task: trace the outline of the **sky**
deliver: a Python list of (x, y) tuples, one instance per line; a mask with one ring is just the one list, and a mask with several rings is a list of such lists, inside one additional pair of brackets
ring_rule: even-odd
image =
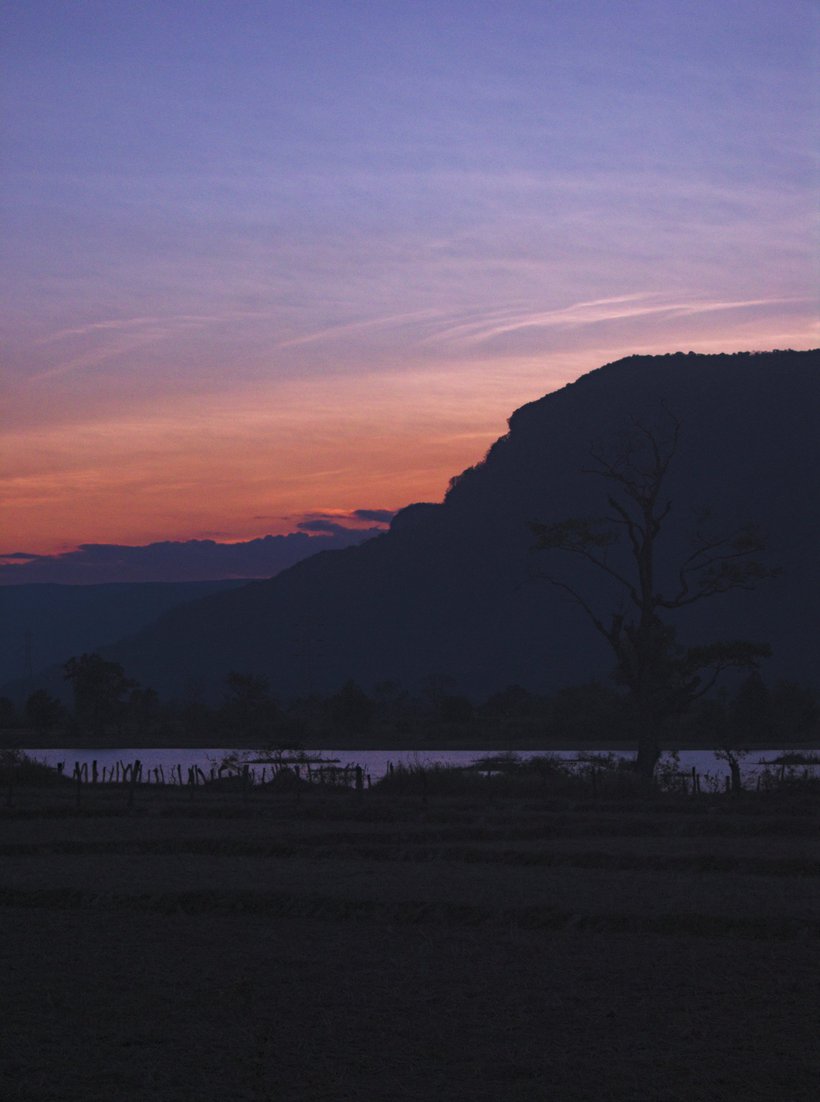
[(818, 5), (814, 0), (361, 0), (103, 0), (3, 0), (0, 4), (2, 267), (2, 518), (0, 582), (44, 580), (43, 565), (76, 562), (86, 548), (249, 543), (271, 536), (337, 536), (307, 523), (367, 530), (413, 500), (440, 500), (451, 476), (481, 458), (515, 408), (625, 354), (817, 346), (816, 188)]

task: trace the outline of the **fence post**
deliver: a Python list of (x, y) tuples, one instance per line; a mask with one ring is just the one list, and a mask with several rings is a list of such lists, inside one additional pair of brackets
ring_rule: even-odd
[(130, 773), (128, 795), (128, 809), (133, 808), (135, 791), (138, 778), (141, 771), (141, 764), (138, 758), (130, 768)]

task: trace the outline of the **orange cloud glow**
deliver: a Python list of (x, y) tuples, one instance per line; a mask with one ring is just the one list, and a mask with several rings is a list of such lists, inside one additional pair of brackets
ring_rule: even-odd
[[(472, 346), (468, 365), (441, 356), (437, 364), (307, 378), (246, 382), (211, 393), (168, 395), (160, 405), (150, 396), (124, 413), (86, 403), (85, 411), (66, 406), (50, 426), (22, 425), (6, 437), (7, 473), (3, 487), (6, 550), (51, 553), (87, 542), (139, 544), (162, 539), (214, 538), (231, 542), (293, 530), (300, 517), (314, 512), (345, 515), (359, 508), (398, 508), (415, 500), (440, 500), (451, 477), (482, 458), (490, 444), (506, 430), (506, 417), (517, 407), (622, 354), (675, 350), (730, 351), (739, 347), (812, 346), (810, 330), (772, 333), (766, 316), (751, 318), (743, 309), (726, 319), (727, 304), (702, 304), (696, 324), (679, 302), (663, 308), (654, 297), (631, 296), (627, 302), (588, 303), (560, 312), (562, 325), (583, 326), (586, 348), (574, 331), (551, 357), (488, 351), (497, 332), (555, 324), (555, 316), (523, 318), (511, 311), (502, 325), (499, 312), (464, 327)], [(597, 334), (602, 314), (628, 328)], [(452, 341), (455, 329), (448, 325), (443, 341)], [(482, 346), (480, 332), (492, 333)]]

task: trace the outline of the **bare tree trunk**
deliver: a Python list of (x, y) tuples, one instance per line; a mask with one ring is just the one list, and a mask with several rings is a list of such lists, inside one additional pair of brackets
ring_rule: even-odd
[(639, 706), (637, 710), (638, 714), (637, 730), (638, 738), (638, 748), (635, 763), (635, 771), (642, 781), (650, 785), (653, 779), (656, 766), (660, 756), (658, 737), (659, 722), (649, 708)]
[(739, 761), (733, 757), (729, 759), (729, 765), (731, 777), (731, 789), (733, 793), (740, 793), (743, 789)]
[(652, 781), (659, 756), (659, 752), (656, 744), (653, 739), (641, 738), (635, 763), (635, 770), (639, 777), (648, 784)]

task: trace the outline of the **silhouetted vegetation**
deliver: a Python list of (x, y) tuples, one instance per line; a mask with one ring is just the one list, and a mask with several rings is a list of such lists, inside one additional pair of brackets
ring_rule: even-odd
[(16, 728), (20, 723), (14, 701), (8, 697), (4, 696), (0, 698), (0, 730), (7, 730)]
[(227, 676), (224, 702), (217, 712), (216, 719), (219, 729), (232, 739), (239, 737), (248, 740), (250, 746), (269, 741), (274, 731), (279, 708), (270, 692), (269, 684), (265, 678), (233, 671)]
[[(276, 701), (263, 677), (235, 671), (226, 678), (219, 703), (213, 706), (196, 697), (185, 701), (163, 701), (152, 689), (139, 686), (118, 666), (85, 656), (69, 666), (83, 671), (80, 712), (73, 710), (43, 689), (30, 694), (19, 713), (10, 699), (0, 707), (0, 729), (5, 745), (98, 746), (218, 746), (278, 750), (296, 747), (453, 748), (504, 750), (591, 747), (624, 749), (634, 745), (634, 728), (627, 701), (616, 687), (596, 682), (563, 688), (550, 695), (537, 695), (515, 684), (477, 704), (454, 690), (452, 679), (442, 676), (426, 679), (414, 692), (394, 682), (378, 684), (371, 694), (351, 680), (334, 693)], [(717, 690), (666, 722), (663, 745), (668, 749), (697, 746), (731, 751), (763, 746), (794, 748), (820, 739), (820, 712), (812, 689), (784, 680), (769, 687), (756, 672), (730, 689)], [(93, 684), (94, 672), (101, 674), (102, 686)]]
[(121, 730), (127, 708), (125, 697), (129, 692), (137, 687), (135, 682), (126, 677), (121, 664), (104, 660), (97, 652), (69, 659), (64, 666), (64, 677), (72, 684), (75, 720), (80, 728), (94, 737), (100, 737), (112, 726)]
[(361, 687), (350, 679), (328, 701), (330, 717), (335, 728), (348, 735), (369, 730), (373, 714), (373, 703)]
[[(736, 640), (684, 646), (677, 640), (675, 627), (665, 617), (694, 604), (739, 589), (748, 590), (777, 573), (760, 559), (766, 541), (751, 524), (721, 532), (708, 511), (701, 510), (687, 556), (671, 564), (661, 562), (660, 538), (673, 504), (664, 494), (664, 483), (678, 447), (680, 424), (670, 415), (665, 431), (639, 424), (619, 446), (591, 450), (592, 467), (586, 472), (605, 480), (607, 512), (603, 517), (565, 519), (554, 523), (532, 523), (539, 551), (560, 552), (584, 563), (613, 583), (618, 597), (613, 610), (600, 610), (575, 583), (550, 574), (547, 579), (579, 606), (599, 635), (604, 638), (615, 656), (614, 680), (624, 690), (626, 711), (638, 746), (636, 769), (645, 779), (652, 776), (660, 754), (660, 735), (669, 718), (685, 713), (711, 690), (720, 674), (728, 669), (754, 669), (770, 652), (769, 645)], [(625, 544), (626, 556), (616, 554)]]
[(62, 703), (44, 689), (33, 691), (27, 699), (25, 705), (25, 717), (30, 727), (40, 733), (55, 729), (66, 724), (68, 717), (67, 711)]

